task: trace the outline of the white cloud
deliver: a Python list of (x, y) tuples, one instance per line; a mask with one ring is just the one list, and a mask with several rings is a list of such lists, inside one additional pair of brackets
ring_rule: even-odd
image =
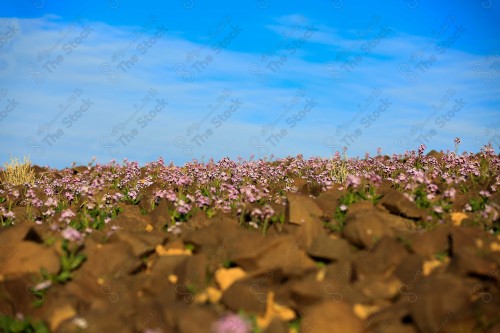
[[(429, 39), (395, 33), (383, 39), (349, 71), (341, 68), (342, 62), (332, 62), (345, 78), (338, 84), (329, 76), (324, 63), (306, 61), (303, 57), (315, 43), (336, 46), (361, 45), (363, 41), (352, 38), (342, 38), (334, 29), (318, 24), (318, 30), (300, 51), (290, 56), (275, 73), (267, 69), (269, 81), (263, 85), (249, 67), (256, 62), (265, 71), (260, 54), (224, 50), (218, 55), (210, 47), (182, 39), (178, 34), (164, 33), (144, 55), (140, 53), (136, 43), (131, 43), (137, 36), (138, 27), (115, 27), (99, 22), (85, 22), (94, 30), (67, 55), (61, 47), (69, 40), (80, 36), (81, 28), (74, 29), (63, 42), (56, 43), (69, 26), (54, 16), (40, 19), (17, 19), (20, 31), (3, 57), (9, 66), (0, 71), (1, 88), (9, 89), (9, 96), (0, 102), (0, 111), (8, 98), (15, 98), (21, 105), (0, 122), (2, 145), (0, 149), (0, 159), (7, 160), (9, 154), (20, 155), (31, 153), (35, 163), (59, 166), (68, 165), (75, 160), (85, 164), (94, 154), (103, 162), (112, 158), (107, 144), (102, 144), (103, 138), (109, 137), (114, 125), (123, 122), (134, 114), (134, 104), (139, 104), (149, 90), (155, 88), (158, 94), (140, 114), (153, 108), (156, 98), (165, 98), (169, 104), (144, 129), (139, 128), (136, 115), (126, 127), (126, 131), (138, 130), (137, 136), (125, 146), (113, 139), (122, 152), (119, 156), (145, 162), (152, 156), (164, 155), (165, 160), (184, 162), (194, 157), (241, 156), (246, 158), (259, 152), (259, 146), (250, 144), (250, 137), (259, 137), (261, 147), (269, 136), (261, 135), (262, 126), (274, 121), (283, 111), (282, 105), (290, 102), (299, 87), (305, 88), (306, 96), (276, 125), (276, 130), (287, 129), (287, 135), (274, 147), (268, 142), (265, 148), (277, 155), (296, 154), (329, 156), (331, 150), (323, 141), (331, 136), (339, 145), (343, 136), (336, 133), (337, 126), (346, 123), (358, 110), (357, 105), (367, 99), (375, 88), (381, 88), (381, 98), (388, 98), (393, 104), (349, 149), (350, 155), (363, 155), (366, 150), (374, 152), (379, 145), (385, 152), (402, 151), (397, 139), (407, 135), (414, 124), (423, 120), (432, 112), (431, 105), (439, 101), (450, 86), (472, 107), (459, 114), (440, 130), (432, 142), (438, 149), (448, 147), (455, 136), (461, 136), (464, 143), (483, 133), (484, 127), (498, 112), (498, 74), (488, 83), (482, 82), (479, 74), (473, 71), (474, 64), (484, 62), (484, 58), (450, 48), (411, 85), (398, 70), (399, 64), (408, 60), (412, 53), (428, 43)], [(57, 115), (58, 105), (66, 102), (76, 87), (84, 91), (78, 102), (54, 123), (53, 129), (62, 128), (65, 134), (52, 145), (42, 144), (43, 136), (36, 136), (39, 125), (47, 123)], [(216, 104), (224, 89), (231, 89), (231, 94), (203, 125), (201, 131), (210, 127), (214, 132), (200, 148), (186, 134), (187, 127), (200, 120), (210, 111), (209, 104)], [(61, 119), (75, 109), (81, 98), (88, 98), (95, 104), (69, 129), (64, 128)], [(293, 128), (287, 127), (286, 118), (301, 110), (306, 98), (314, 98), (318, 104)], [(229, 108), (231, 98), (239, 98), (244, 104), (216, 129), (209, 119)], [(44, 61), (37, 62), (37, 53), (55, 46), (52, 59), (58, 55), (65, 59), (50, 72), (43, 68)], [(121, 60), (136, 55), (138, 60), (124, 73), (112, 59), (113, 54), (128, 46), (129, 50)], [(186, 59), (187, 55), (202, 48), (201, 59), (211, 54), (214, 58), (198, 73)], [(277, 20), (278, 25), (268, 25), (270, 29), (280, 32), (299, 16), (294, 15)], [(35, 137), (45, 150), (43, 155), (35, 155), (36, 151), (25, 144), (28, 137)], [(183, 80), (178, 64), (195, 76), (191, 84)], [(44, 72), (45, 80), (39, 83), (34, 82), (33, 70)], [(109, 81), (113, 72), (119, 73), (119, 81), (113, 84)], [(193, 156), (182, 154), (188, 145), (195, 149)], [(360, 116), (373, 112), (377, 101)], [(353, 124), (353, 129), (360, 126), (359, 117)], [(29, 63), (37, 65), (27, 73)], [(183, 145), (174, 140), (184, 137)]]

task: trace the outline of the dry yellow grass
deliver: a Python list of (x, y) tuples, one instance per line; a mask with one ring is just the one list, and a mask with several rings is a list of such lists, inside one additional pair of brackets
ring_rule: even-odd
[(343, 183), (347, 178), (348, 173), (347, 164), (348, 160), (346, 150), (344, 150), (343, 153), (343, 160), (340, 161), (339, 165), (334, 165), (336, 161), (334, 161), (333, 156), (331, 160), (332, 166), (332, 168), (329, 174), (337, 180), (337, 183)]
[(24, 161), (21, 163), (17, 157), (11, 158), (9, 163), (4, 163), (4, 181), (11, 184), (16, 185), (27, 183), (33, 184), (35, 180), (35, 175), (34, 171), (31, 166), (31, 162), (29, 158), (24, 157)]

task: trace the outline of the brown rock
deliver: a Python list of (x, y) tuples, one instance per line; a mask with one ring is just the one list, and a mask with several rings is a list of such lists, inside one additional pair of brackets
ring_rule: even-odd
[(425, 257), (432, 257), (437, 254), (445, 252), (449, 253), (450, 249), (449, 242), (449, 226), (440, 226), (430, 231), (419, 231), (411, 235), (407, 236), (408, 241), (413, 251), (414, 252), (421, 255)]
[(114, 226), (118, 226), (119, 229), (124, 230), (131, 232), (141, 232), (146, 230), (147, 225), (152, 223), (152, 217), (149, 215), (145, 215), (141, 214), (140, 208), (136, 205), (120, 204), (119, 206), (122, 210), (115, 219), (112, 219), (109, 223), (109, 225)]
[(22, 275), (24, 276), (19, 276), (8, 278), (0, 282), (0, 313), (13, 316), (17, 313), (29, 313), (33, 308), (33, 303), (37, 300), (42, 300), (43, 295), (34, 291), (33, 288), (39, 280), (32, 275)]
[(307, 252), (310, 256), (316, 258), (324, 260), (349, 260), (351, 256), (351, 250), (349, 242), (343, 239), (333, 239), (329, 238), (326, 234), (322, 233), (315, 238), (313, 243)]
[(365, 303), (370, 302), (370, 298), (365, 295), (359, 288), (357, 288), (352, 284), (344, 283), (335, 281), (331, 281), (325, 280), (323, 283), (323, 289), (325, 294), (324, 299), (328, 300), (332, 300), (336, 302), (342, 301), (348, 304)]
[(423, 218), (424, 214), (423, 210), (419, 208), (399, 191), (394, 189), (390, 189), (385, 192), (380, 200), (377, 205), (383, 207), (393, 214), (407, 218), (414, 219), (419, 219)]
[(93, 309), (85, 313), (83, 317), (88, 325), (88, 329), (85, 331), (92, 332), (134, 332), (135, 325), (133, 313), (133, 308), (127, 309), (123, 308), (123, 312), (119, 312), (115, 307), (113, 312), (108, 309)]
[(287, 193), (287, 199), (288, 203), (285, 215), (286, 216), (285, 220), (291, 223), (297, 224), (312, 223), (315, 218), (319, 218), (323, 215), (323, 211), (319, 207), (314, 199), (304, 195), (293, 193)]
[[(382, 310), (373, 314), (365, 320), (362, 332), (379, 333), (387, 333), (385, 332), (394, 333), (419, 333), (415, 326), (409, 323), (403, 321), (410, 319), (409, 315), (403, 313), (408, 311), (397, 311), (394, 306), (388, 306)], [(401, 304), (397, 306), (401, 308)]]
[(475, 227), (469, 227), (462, 226), (458, 227), (453, 227), (449, 228), (449, 234), (451, 246), (451, 251), (450, 255), (452, 256), (456, 254), (465, 249), (469, 248), (479, 250), (480, 252), (487, 253), (491, 251), (490, 244), (495, 241), (494, 237), (490, 234), (479, 228)]
[(379, 240), (384, 236), (393, 236), (394, 234), (393, 230), (381, 219), (374, 215), (374, 210), (367, 209), (365, 210), (358, 211), (352, 214), (348, 214), (346, 220), (346, 225), (343, 231), (343, 236), (353, 244), (363, 248), (370, 248)]
[(395, 231), (397, 235), (406, 235), (417, 229), (417, 226), (413, 220), (408, 219), (388, 213), (384, 212), (377, 212), (377, 217), (382, 220), (390, 227)]
[(369, 277), (359, 280), (355, 283), (355, 287), (363, 292), (363, 294), (370, 298), (372, 300), (381, 300), (385, 299), (388, 300), (393, 298), (399, 294), (399, 289), (401, 285), (401, 281), (393, 276), (371, 275)]
[(487, 333), (499, 333), (500, 331), (500, 322), (499, 322), (495, 324), (489, 329), (488, 329)]
[(12, 244), (12, 251), (5, 253), (0, 253), (0, 275), (7, 276), (11, 275), (15, 276), (27, 274), (39, 274), (42, 267), (52, 274), (58, 273), (60, 269), (60, 260), (57, 253), (54, 249), (28, 241), (23, 241), (18, 243)]
[(305, 313), (300, 325), (300, 332), (307, 333), (355, 332), (360, 332), (362, 327), (362, 321), (355, 315), (351, 306), (343, 302), (326, 301), (309, 308), (307, 312)]
[(417, 296), (417, 300), (410, 303), (411, 316), (415, 322), (420, 331), (425, 332), (470, 332), (475, 324), (474, 317), (474, 313), (471, 300), (472, 292), (472, 288), (464, 283), (461, 279), (453, 275), (447, 274), (439, 274), (424, 279), (416, 285), (415, 292)]
[[(492, 326), (491, 329), (496, 328), (496, 329), (500, 328), (500, 325), (493, 325), (493, 323), (500, 324), (499, 316), (500, 310), (500, 289), (496, 283), (492, 281), (472, 281), (473, 285), (472, 288), (474, 293), (472, 298), (475, 299), (474, 308), (476, 314), (480, 314), (479, 318), (476, 318), (477, 322), (477, 326), (481, 327), (484, 332), (486, 326)], [(500, 331), (488, 330), (485, 332), (500, 332)]]
[[(326, 296), (325, 291), (323, 288), (323, 284), (315, 279), (314, 276), (306, 276), (298, 281), (294, 281), (290, 286), (291, 296), (300, 312), (301, 311), (322, 300)], [(337, 287), (335, 291), (335, 286), (331, 286), (330, 290), (338, 296), (338, 300), (341, 301), (342, 299), (339, 289), (340, 289), (336, 283)]]
[(151, 256), (152, 258), (152, 262), (151, 266), (150, 271), (152, 275), (167, 276), (174, 274), (178, 266), (180, 266), (187, 258), (187, 256), (159, 256), (155, 254)]
[(180, 300), (187, 304), (191, 302), (192, 295), (185, 288), (185, 286), (178, 283), (173, 283), (166, 277), (161, 275), (139, 274), (131, 278), (128, 282), (129, 293), (132, 293), (136, 299), (142, 298), (146, 300), (156, 299), (161, 308), (169, 306), (175, 302), (178, 304)]
[(18, 242), (23, 241), (29, 241), (37, 243), (43, 243), (42, 239), (36, 228), (27, 224), (14, 224), (16, 225), (6, 228), (0, 228), (0, 249), (4, 250), (4, 247), (10, 246)]
[(368, 200), (362, 200), (364, 201), (359, 201), (354, 203), (349, 206), (347, 211), (349, 215), (350, 214), (354, 214), (357, 212), (367, 210), (373, 210), (374, 208), (374, 206), (372, 202)]
[(371, 275), (381, 275), (392, 272), (395, 268), (408, 254), (404, 246), (393, 238), (387, 237), (383, 237), (373, 248), (373, 249), (357, 261), (354, 267), (359, 278), (360, 277)]
[(313, 217), (307, 222), (300, 225), (297, 225), (292, 235), (294, 236), (295, 240), (303, 250), (307, 250), (312, 244), (315, 238), (322, 234), (326, 235), (323, 226), (323, 222), (319, 218)]
[[(186, 234), (192, 231), (208, 227), (219, 222), (219, 220), (229, 218), (226, 216), (218, 216), (210, 218), (207, 217), (205, 211), (199, 210), (194, 213), (188, 220), (180, 225), (181, 230), (185, 229)], [(236, 219), (232, 218), (233, 224), (236, 224)]]
[(49, 324), (50, 329), (53, 331), (60, 327), (61, 323), (70, 319), (76, 316), (77, 314), (76, 310), (72, 305), (68, 304), (64, 304), (57, 308), (53, 309), (52, 310), (49, 317), (46, 320)]
[(387, 320), (381, 323), (380, 323), (372, 328), (369, 332), (374, 333), (418, 333), (417, 329), (414, 326), (406, 324), (394, 320), (392, 321)]
[(308, 181), (300, 188), (299, 192), (306, 195), (311, 195), (316, 197), (321, 193), (323, 188), (322, 185), (315, 181)]
[(210, 263), (217, 265), (229, 259), (230, 256), (236, 252), (250, 252), (254, 251), (256, 246), (262, 246), (267, 242), (265, 237), (262, 234), (243, 229), (239, 225), (236, 219), (223, 215), (212, 218), (213, 223), (206, 227), (190, 230), (184, 237), (184, 242), (192, 244), (196, 246), (197, 250), (206, 254)]
[(459, 252), (454, 254), (448, 267), (449, 272), (456, 274), (466, 275), (468, 274), (478, 276), (483, 276), (487, 279), (494, 272), (499, 270), (498, 264), (492, 261), (487, 257), (481, 254), (481, 249), (477, 248), (467, 247), (460, 250)]
[(410, 319), (409, 303), (399, 301), (384, 307), (369, 316), (364, 322), (362, 332), (378, 332), (382, 333), (387, 331), (391, 331), (392, 326), (401, 328), (401, 332), (417, 332), (416, 328), (411, 325), (404, 324)]
[(277, 318), (275, 318), (270, 322), (269, 326), (265, 329), (263, 333), (288, 333), (287, 325), (283, 322)]
[(162, 230), (164, 226), (172, 222), (171, 221), (169, 214), (169, 205), (166, 199), (162, 198), (159, 202), (157, 206), (151, 211), (149, 215), (151, 219), (152, 224), (156, 230)]
[(349, 304), (369, 302), (367, 301), (371, 300), (358, 289), (354, 288), (350, 282), (338, 276), (330, 277), (326, 273), (324, 279), (317, 279), (320, 274), (317, 273), (313, 274), (308, 274), (299, 279), (289, 283), (290, 298), (292, 299), (294, 304), (293, 307), (297, 309), (300, 312), (307, 311), (308, 308), (313, 305), (323, 301), (327, 301), (340, 302)]
[(215, 310), (204, 307), (198, 306), (194, 306), (189, 308), (184, 311), (180, 312), (178, 320), (178, 333), (213, 333), (212, 325), (217, 319), (217, 315)]
[(352, 279), (352, 264), (350, 260), (341, 260), (334, 262), (330, 263), (325, 266), (325, 279), (335, 280), (337, 282), (345, 284), (349, 284)]
[(225, 305), (234, 312), (241, 310), (247, 311), (246, 312), (262, 316), (265, 312), (268, 292), (270, 291), (270, 281), (263, 281), (262, 279), (250, 278), (247, 278), (238, 280), (231, 285), (223, 294), (220, 302)]
[(154, 192), (158, 189), (154, 189), (150, 187), (150, 188), (142, 190), (142, 194), (139, 201), (138, 206), (139, 207), (141, 211), (148, 213), (152, 212), (155, 208), (154, 205), (155, 199)]
[[(181, 313), (185, 311), (191, 307), (191, 305), (185, 302), (176, 302), (174, 303), (170, 303), (164, 304), (164, 302), (160, 308), (160, 312), (161, 310), (163, 315), (165, 325), (161, 327), (162, 332), (169, 333), (178, 333), (178, 323)], [(210, 326), (210, 323), (206, 323), (207, 327)]]
[(399, 264), (396, 268), (394, 272), (395, 276), (399, 278), (404, 285), (410, 286), (420, 281), (423, 277), (423, 266), (424, 260), (420, 255), (416, 254), (410, 254), (403, 260)]
[(331, 220), (338, 204), (338, 200), (340, 199), (343, 194), (341, 190), (340, 192), (337, 185), (334, 185), (332, 189), (327, 190), (319, 194), (320, 195), (316, 198), (316, 202), (318, 206), (322, 211), (322, 220), (327, 222)]
[(127, 230), (122, 230), (117, 232), (110, 236), (109, 243), (120, 242), (128, 243), (131, 247), (133, 253), (137, 258), (147, 253), (154, 251), (156, 245), (161, 244), (165, 241), (166, 237), (165, 233), (157, 231), (151, 232), (141, 231), (137, 232), (131, 232)]
[(146, 300), (142, 298), (138, 300), (136, 308), (137, 312), (135, 316), (135, 325), (136, 329), (135, 332), (143, 332), (148, 329), (155, 330), (160, 330), (165, 333), (166, 322), (161, 309), (161, 304), (155, 300)]
[(178, 284), (184, 285), (186, 290), (188, 287), (192, 287), (198, 290), (203, 289), (206, 283), (206, 268), (208, 261), (206, 256), (203, 252), (189, 257), (178, 266), (175, 271), (175, 274), (178, 278)]
[(303, 274), (308, 271), (316, 269), (315, 262), (311, 259), (299, 248), (297, 244), (293, 242), (293, 238), (289, 236), (282, 236), (274, 239), (268, 240), (260, 246), (255, 246), (251, 249), (246, 248), (246, 251), (235, 251), (231, 257), (231, 261), (240, 266), (247, 272), (256, 271), (272, 271), (280, 268), (286, 276), (298, 276)]
[(19, 242), (24, 241), (31, 242), (39, 244), (43, 243), (40, 235), (35, 228), (27, 224), (16, 224), (10, 227), (0, 228), (0, 275), (4, 274), (3, 273), (3, 258), (7, 258), (12, 256), (16, 250), (16, 247)]
[(142, 264), (139, 258), (135, 256), (130, 245), (124, 242), (106, 243), (99, 243), (91, 239), (86, 239), (83, 252), (87, 257), (85, 262), (74, 274), (75, 279), (80, 278), (87, 279), (91, 281), (88, 286), (93, 285), (97, 286), (97, 279), (103, 279), (104, 283), (108, 283), (119, 280), (137, 270)]

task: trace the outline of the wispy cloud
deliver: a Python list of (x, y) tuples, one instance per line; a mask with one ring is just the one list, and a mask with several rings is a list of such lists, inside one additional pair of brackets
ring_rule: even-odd
[[(9, 155), (31, 154), (34, 163), (64, 166), (74, 161), (85, 164), (94, 154), (101, 161), (125, 158), (145, 162), (160, 155), (166, 159), (181, 163), (197, 158), (275, 155), (297, 154), (330, 156), (334, 147), (349, 146), (349, 155), (361, 155), (380, 146), (387, 152), (401, 152), (424, 143), (438, 149), (451, 148), (454, 136), (461, 136), (465, 150), (478, 150), (476, 137), (485, 135), (485, 126), (498, 114), (499, 79), (497, 70), (488, 67), (500, 57), (486, 58), (449, 47), (442, 54), (429, 47), (421, 55), (422, 59), (435, 55), (437, 60), (419, 69), (410, 61), (412, 53), (432, 44), (432, 39), (400, 33), (397, 29), (377, 38), (378, 26), (364, 36), (342, 36), (333, 28), (319, 23), (309, 38), (303, 39), (292, 55), (285, 42), (277, 44), (276, 54), (263, 61), (261, 52), (239, 51), (228, 48), (214, 48), (212, 43), (196, 43), (161, 29), (161, 22), (152, 22), (148, 27), (116, 27), (101, 22), (79, 21), (67, 24), (54, 15), (37, 19), (8, 19), (20, 29), (2, 57), (8, 65), (0, 71), (2, 87), (9, 92), (0, 102), (0, 110), (11, 98), (20, 104), (2, 119), (0, 159), (7, 160)], [(297, 14), (278, 18), (266, 26), (281, 38), (300, 39), (306, 29), (303, 24), (287, 34), (301, 16)], [(353, 48), (352, 53), (337, 57), (336, 50), (324, 63), (307, 59), (318, 45)], [(451, 111), (455, 98), (466, 100), (466, 105), (449, 119), (442, 128), (437, 127), (436, 118)], [(457, 92), (434, 116), (432, 105), (440, 102), (449, 87)], [(228, 25), (218, 35), (230, 42), (241, 37)], [(483, 80), (475, 64), (484, 64), (483, 69), (492, 73), (489, 82)], [(412, 127), (433, 115), (419, 133), (410, 134)], [(272, 69), (264, 67), (284, 54), (286, 59)], [(421, 135), (433, 129), (437, 132), (425, 143)], [(415, 82), (408, 82), (408, 70), (419, 75)], [(258, 64), (262, 75), (268, 75), (264, 83), (252, 64)], [(383, 110), (379, 108), (383, 99), (391, 104)], [(301, 23), (314, 24), (314, 20), (303, 17)], [(368, 53), (361, 47), (372, 42)], [(186, 59), (200, 49), (197, 58)], [(405, 63), (409, 65), (406, 72), (399, 67)], [(298, 89), (305, 91), (302, 96), (296, 97)], [(374, 89), (381, 92), (370, 99)], [(82, 92), (72, 99), (76, 89)], [(340, 81), (333, 71), (341, 74)]]

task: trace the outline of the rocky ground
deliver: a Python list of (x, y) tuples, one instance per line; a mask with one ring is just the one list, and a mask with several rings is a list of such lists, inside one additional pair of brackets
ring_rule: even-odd
[(59, 170), (35, 166), (36, 182), (31, 184), (10, 185), (3, 171), (0, 195), (1, 208), (0, 249), (0, 331), (11, 332), (237, 332), (326, 332), (500, 332), (500, 279), (499, 158), (489, 147), (480, 153), (459, 155), (433, 152), (424, 156), (421, 151), (399, 156), (379, 156), (362, 160), (305, 160), (300, 157), (276, 161), (235, 162), (226, 160), (204, 164), (196, 162), (180, 167), (154, 162), (141, 168), (133, 163), (80, 166)]

